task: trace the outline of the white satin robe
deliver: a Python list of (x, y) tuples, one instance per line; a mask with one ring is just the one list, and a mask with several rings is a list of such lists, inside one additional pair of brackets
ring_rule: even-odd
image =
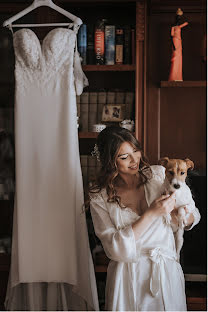
[[(186, 311), (186, 301), (184, 277), (181, 266), (176, 259), (175, 242), (171, 226), (165, 223), (163, 217), (158, 217), (136, 242), (131, 224), (140, 217), (129, 208), (121, 209), (117, 203), (108, 203), (106, 190), (104, 189), (99, 193), (91, 195), (91, 213), (96, 234), (100, 239), (107, 256), (111, 259), (107, 272), (106, 297), (106, 310), (113, 311)], [(147, 204), (150, 205), (153, 200), (161, 195), (161, 189), (165, 176), (165, 171), (163, 166), (152, 166), (153, 177), (144, 185)], [(198, 209), (194, 208), (194, 215), (195, 221), (191, 228), (200, 221), (200, 215)]]

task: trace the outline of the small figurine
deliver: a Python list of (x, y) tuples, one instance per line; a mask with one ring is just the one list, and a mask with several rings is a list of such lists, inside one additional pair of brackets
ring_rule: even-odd
[(181, 29), (189, 24), (187, 23), (189, 22), (185, 22), (181, 24), (181, 18), (183, 14), (183, 12), (179, 7), (176, 13), (176, 21), (175, 25), (171, 27), (171, 37), (172, 43), (173, 49), (172, 47), (171, 65), (170, 70), (169, 77), (168, 81), (183, 81), (182, 70), (182, 48)]

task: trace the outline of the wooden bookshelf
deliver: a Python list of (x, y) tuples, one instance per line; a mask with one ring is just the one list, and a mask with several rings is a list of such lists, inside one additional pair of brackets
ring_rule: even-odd
[(107, 265), (95, 265), (95, 272), (98, 273), (106, 273), (107, 271)]
[(160, 83), (160, 87), (192, 87), (190, 88), (195, 87), (207, 87), (207, 82), (205, 81), (161, 81)]
[(85, 139), (89, 138), (93, 139), (97, 138), (98, 134), (98, 132), (79, 132), (78, 135), (80, 139)]
[[(79, 132), (78, 135), (79, 138), (82, 139), (96, 139), (99, 133), (100, 132)], [(134, 135), (136, 135), (134, 131), (133, 134)]]
[(83, 65), (82, 67), (85, 72), (94, 71), (92, 72), (103, 71), (135, 71), (136, 67), (135, 65)]

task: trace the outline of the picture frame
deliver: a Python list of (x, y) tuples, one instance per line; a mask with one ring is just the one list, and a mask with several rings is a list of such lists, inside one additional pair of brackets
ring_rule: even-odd
[(105, 122), (120, 122), (124, 119), (125, 111), (125, 104), (108, 104), (103, 106), (102, 117), (102, 121)]

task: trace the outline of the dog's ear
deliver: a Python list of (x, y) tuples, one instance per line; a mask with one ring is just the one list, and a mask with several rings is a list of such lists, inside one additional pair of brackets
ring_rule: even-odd
[(164, 166), (164, 168), (167, 164), (169, 160), (169, 158), (168, 157), (165, 157), (161, 158), (158, 162), (158, 164)]
[(192, 170), (194, 167), (194, 162), (187, 158), (186, 157), (185, 161), (187, 165), (187, 168)]

